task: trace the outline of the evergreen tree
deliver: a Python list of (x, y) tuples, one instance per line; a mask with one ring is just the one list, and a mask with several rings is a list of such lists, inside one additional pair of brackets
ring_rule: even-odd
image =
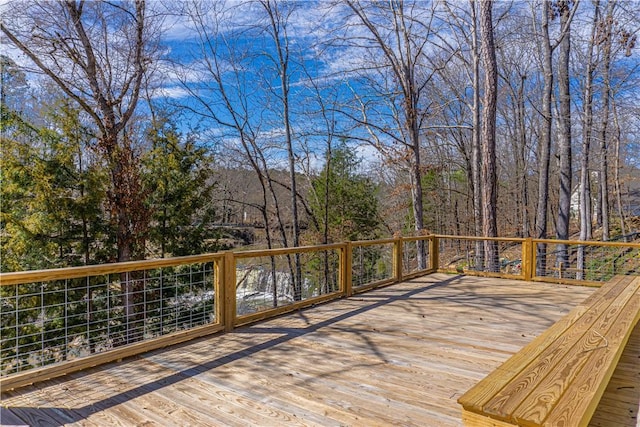
[[(328, 160), (318, 176), (312, 179), (312, 187), (317, 197), (311, 199), (310, 208), (321, 229), (328, 227), (331, 241), (369, 239), (374, 238), (379, 234), (380, 218), (378, 212), (377, 187), (369, 178), (358, 173), (359, 159), (344, 143), (328, 155)], [(325, 193), (328, 197), (324, 198)]]
[(175, 125), (166, 118), (155, 120), (149, 132), (149, 138), (152, 148), (143, 159), (145, 169), (144, 178), (151, 215), (151, 221), (148, 239), (151, 252), (159, 252), (161, 257), (195, 254), (217, 250), (218, 232), (210, 226), (216, 217), (212, 201), (212, 193), (215, 187), (209, 166), (212, 160), (205, 149), (197, 146), (192, 137), (182, 138)]
[(103, 204), (105, 194), (106, 176), (100, 164), (94, 162), (87, 147), (92, 137), (87, 128), (81, 125), (79, 111), (70, 106), (68, 100), (62, 99), (51, 107), (45, 117), (32, 119), (37, 120), (45, 119), (45, 125), (36, 126), (26, 120), (18, 113), (2, 106), (2, 121), (1, 150), (3, 165), (0, 175), (1, 182), (0, 195), (2, 202), (0, 211), (1, 225), (0, 243), (2, 247), (2, 271), (9, 271), (58, 267), (103, 262), (110, 259), (109, 231), (105, 223)]

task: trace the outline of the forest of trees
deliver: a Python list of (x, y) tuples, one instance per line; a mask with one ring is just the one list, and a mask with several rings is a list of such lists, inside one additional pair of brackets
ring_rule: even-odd
[[(640, 3), (635, 1), (573, 0), (496, 2), (471, 0), (367, 1), (186, 0), (177, 2), (12, 0), (1, 4), (0, 236), (2, 272), (195, 254), (229, 247), (229, 222), (256, 227), (254, 244), (264, 247), (295, 246), (398, 235), (443, 234), (608, 240), (637, 230), (640, 201)], [(498, 250), (489, 242), (475, 249), (476, 263), (495, 270)], [(424, 267), (425, 253), (418, 248), (418, 262)]]

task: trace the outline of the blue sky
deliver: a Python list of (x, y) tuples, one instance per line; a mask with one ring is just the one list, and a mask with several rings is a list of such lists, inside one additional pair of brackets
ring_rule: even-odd
[[(269, 27), (267, 16), (260, 2), (220, 1), (202, 1), (200, 28), (192, 18), (194, 1), (157, 0), (148, 2), (150, 13), (162, 17), (161, 27), (163, 58), (155, 63), (153, 100), (161, 104), (187, 107), (178, 118), (180, 129), (185, 132), (197, 125), (203, 143), (230, 150), (239, 149), (238, 131), (223, 124), (232, 122), (226, 101), (241, 114), (246, 129), (267, 152), (270, 161), (277, 165), (283, 158), (283, 127), (281, 96), (282, 86), (270, 57), (275, 57), (274, 43), (265, 29)], [(394, 127), (390, 100), (397, 95), (397, 85), (383, 66), (381, 51), (366, 48), (370, 41), (368, 32), (342, 4), (336, 5), (323, 1), (278, 2), (283, 12), (288, 13), (286, 30), (291, 49), (289, 76), (291, 117), (296, 146), (301, 160), (307, 158), (314, 169), (320, 165), (327, 141), (317, 134), (327, 134), (327, 124), (335, 126), (336, 136), (347, 134), (372, 139), (365, 129), (352, 130), (353, 122), (332, 110), (344, 110), (347, 101), (355, 115), (360, 102), (368, 104), (369, 119), (392, 129), (390, 133), (401, 134)], [(496, 2), (495, 14), (501, 37), (508, 37), (501, 53), (524, 46), (526, 53), (518, 59), (512, 52), (510, 61), (520, 61), (533, 83), (539, 70), (532, 37), (509, 28), (519, 22), (531, 22), (530, 3)], [(426, 71), (433, 65), (426, 61), (438, 56), (437, 44), (468, 50), (463, 39), (455, 39), (453, 28), (437, 18), (433, 23), (435, 29), (425, 55)], [(411, 23), (421, 29), (431, 18), (431, 1), (404, 2), (413, 17)], [(585, 1), (573, 29), (574, 42), (588, 37), (590, 6)], [(430, 90), (442, 98), (427, 99), (430, 108), (445, 108), (443, 98), (449, 105), (457, 102), (451, 89), (441, 84)], [(471, 89), (471, 81), (461, 62), (454, 58), (447, 66), (457, 84)], [(376, 165), (376, 150), (370, 145), (360, 144), (359, 148), (370, 164)], [(28, 63), (5, 42), (0, 48), (22, 64)], [(452, 1), (456, 14), (464, 20), (468, 3)], [(393, 38), (388, 16), (385, 24), (378, 27), (388, 42)], [(316, 84), (327, 112), (323, 118), (319, 102), (310, 79)], [(223, 85), (219, 88), (209, 66), (218, 66)], [(7, 2), (0, 0), (3, 18), (12, 14)], [(388, 93), (374, 93), (368, 79), (374, 79), (380, 91), (388, 87)], [(378, 132), (383, 144), (392, 148), (391, 137)], [(576, 119), (580, 110), (579, 87), (576, 88)], [(468, 105), (461, 101), (456, 106), (468, 116)], [(637, 48), (627, 62), (638, 64)], [(414, 31), (415, 38), (426, 37), (422, 31)], [(208, 41), (201, 38), (204, 29), (211, 37)], [(220, 96), (221, 87), (227, 92), (227, 100)], [(209, 41), (214, 47), (203, 52)], [(377, 19), (371, 7), (366, 12)], [(572, 65), (580, 72), (578, 60)], [(510, 13), (501, 16), (507, 6)], [(196, 102), (195, 94), (204, 102)], [(439, 17), (448, 16), (440, 10)]]
[[(236, 2), (209, 4), (210, 10), (202, 16), (202, 25), (197, 28), (190, 16), (168, 17), (165, 22), (164, 41), (168, 49), (168, 56), (173, 62), (162, 63), (158, 75), (161, 88), (156, 92), (157, 98), (171, 104), (184, 104), (204, 114), (191, 113), (190, 124), (198, 122), (210, 138), (224, 140), (227, 145), (237, 139), (237, 131), (215, 121), (212, 116), (222, 122), (233, 122), (226, 103), (222, 99), (210, 67), (218, 66), (229, 101), (236, 110), (247, 109), (246, 119), (249, 129), (269, 147), (271, 159), (279, 159), (278, 146), (282, 146), (283, 127), (281, 102), (282, 88), (277, 67), (273, 62), (276, 52), (274, 40), (266, 30), (269, 25), (264, 9), (257, 3), (242, 5)], [(326, 38), (327, 33), (345, 11), (339, 8), (328, 8), (326, 2), (301, 2), (280, 5), (285, 13), (291, 12), (287, 19), (286, 36), (290, 49), (289, 76), (292, 125), (301, 154), (309, 147), (314, 153), (314, 158), (323, 154), (327, 139), (318, 140), (313, 134), (312, 121), (326, 133), (326, 124), (318, 114), (320, 109), (310, 79), (314, 79), (325, 102), (350, 96), (350, 88), (346, 84), (346, 70), (353, 69), (360, 58), (346, 49), (324, 50), (320, 56), (317, 41)], [(368, 146), (362, 153), (372, 161), (375, 151)], [(194, 100), (193, 93), (199, 96), (207, 105)], [(348, 79), (352, 87), (359, 84), (355, 79)], [(340, 117), (333, 115), (334, 124), (340, 122)], [(313, 167), (317, 167), (318, 159), (313, 159)], [(203, 40), (204, 32), (209, 39)], [(283, 34), (279, 41), (285, 42)]]

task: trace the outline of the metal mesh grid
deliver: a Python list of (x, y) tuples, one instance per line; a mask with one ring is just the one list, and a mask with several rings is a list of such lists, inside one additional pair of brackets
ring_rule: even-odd
[[(236, 313), (240, 316), (294, 303), (314, 297), (331, 293), (339, 290), (339, 249), (333, 249), (281, 255), (236, 258)], [(296, 266), (296, 261), (300, 267), (298, 276)]]
[(352, 286), (355, 287), (363, 286), (374, 282), (393, 278), (393, 243), (388, 244), (372, 245), (353, 245), (352, 250)]
[(123, 345), (157, 337), (177, 331), (215, 322), (213, 262), (158, 268), (128, 272), (5, 286), (0, 287), (0, 363), (2, 376), (29, 369), (99, 353)]
[(402, 245), (403, 245), (402, 258), (402, 267), (403, 275), (407, 275), (421, 271), (422, 271), (418, 264), (418, 251), (423, 249), (426, 265), (426, 269), (430, 268), (430, 263), (429, 256), (430, 258), (429, 246), (430, 242), (429, 239), (422, 239), (418, 240), (403, 240)]
[[(522, 269), (522, 242), (515, 241), (493, 241), (460, 239), (439, 237), (439, 268), (446, 271), (462, 273), (471, 271), (476, 272), (493, 272), (519, 276), (523, 274)], [(485, 243), (494, 244), (497, 249), (497, 259), (494, 260), (494, 268), (490, 267), (485, 250)], [(479, 249), (485, 258), (476, 257)]]
[(619, 246), (604, 246), (577, 244), (546, 243), (536, 243), (536, 250), (541, 251), (537, 253), (535, 273), (537, 277), (547, 277), (557, 279), (571, 279), (602, 282), (610, 280), (614, 275), (640, 275), (640, 248)]

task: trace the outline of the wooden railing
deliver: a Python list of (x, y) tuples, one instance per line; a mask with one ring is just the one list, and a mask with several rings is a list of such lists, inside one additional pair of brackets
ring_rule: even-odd
[(220, 254), (207, 254), (195, 256), (48, 270), (0, 274), (0, 357), (2, 377), (0, 385), (3, 390), (90, 367), (160, 347), (177, 343), (222, 330), (220, 310), (223, 306), (216, 302), (221, 292), (219, 272), (224, 256)]
[(407, 242), (430, 241), (432, 236), (418, 238), (349, 242), (329, 245), (207, 254), (185, 257), (58, 269), (0, 274), (0, 360), (1, 366), (0, 389), (6, 390), (225, 330), (323, 302), (434, 271), (434, 268), (415, 269), (416, 261), (402, 248)]
[[(528, 273), (529, 263), (531, 262), (530, 239), (518, 238), (493, 238), (462, 236), (438, 235), (436, 239), (439, 249), (438, 272), (459, 273), (489, 277), (506, 278), (510, 279), (531, 280), (531, 276)], [(493, 245), (495, 249), (493, 268), (489, 268), (487, 246)]]
[[(185, 257), (37, 271), (0, 274), (0, 389), (6, 390), (221, 331), (231, 331), (236, 327), (302, 308), (438, 271), (518, 279), (583, 284), (597, 284), (616, 274), (640, 274), (640, 245), (629, 243), (580, 242), (507, 238), (489, 238), (432, 235), (426, 236), (350, 242), (308, 247), (216, 253)], [(477, 265), (476, 248), (494, 244), (496, 262)], [(536, 249), (545, 244), (546, 255), (542, 264)], [(420, 267), (418, 259), (427, 260)], [(418, 258), (418, 250), (425, 252)]]
[[(432, 244), (437, 244), (439, 248), (437, 270), (443, 272), (534, 281), (592, 286), (599, 286), (617, 275), (640, 275), (640, 243), (549, 240), (526, 238), (495, 238), (436, 235)], [(492, 264), (487, 262), (487, 247), (490, 243), (494, 245), (496, 258)]]

